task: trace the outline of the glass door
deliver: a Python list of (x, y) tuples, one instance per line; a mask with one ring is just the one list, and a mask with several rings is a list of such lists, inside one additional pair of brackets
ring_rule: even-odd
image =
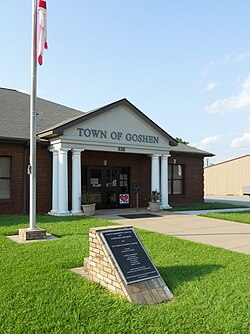
[(105, 182), (104, 187), (104, 202), (105, 208), (114, 208), (118, 207), (118, 202), (117, 200), (118, 194), (117, 190), (118, 186), (118, 179), (119, 173), (117, 168), (110, 168), (106, 167), (105, 169), (104, 167), (104, 178)]
[(129, 168), (127, 167), (122, 167), (121, 169), (120, 167), (119, 180), (119, 207), (123, 208), (130, 207), (130, 198), (129, 179)]
[(98, 166), (96, 167), (85, 167), (82, 175), (86, 175), (83, 184), (82, 188), (83, 192), (88, 192), (94, 195), (95, 200), (97, 209), (121, 208), (130, 207), (129, 180), (129, 167), (112, 167), (104, 166), (100, 167)]
[(90, 167), (89, 169), (88, 167), (87, 180), (87, 187), (86, 191), (94, 195), (95, 200), (96, 204), (96, 209), (98, 209), (102, 208), (102, 193), (103, 183), (102, 168), (100, 167)]

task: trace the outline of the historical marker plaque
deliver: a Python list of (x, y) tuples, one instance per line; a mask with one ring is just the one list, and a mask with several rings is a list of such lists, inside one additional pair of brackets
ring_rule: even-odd
[(102, 237), (104, 241), (108, 247), (126, 283), (130, 284), (154, 278), (161, 276), (158, 271), (152, 262), (150, 258), (135, 232), (132, 228), (128, 229), (114, 230), (106, 231), (101, 233)]

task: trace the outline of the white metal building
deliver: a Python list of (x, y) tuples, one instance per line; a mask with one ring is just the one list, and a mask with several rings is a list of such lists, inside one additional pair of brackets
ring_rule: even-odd
[(246, 155), (234, 159), (213, 165), (205, 168), (204, 171), (204, 195), (240, 195), (249, 194), (250, 188), (250, 155)]

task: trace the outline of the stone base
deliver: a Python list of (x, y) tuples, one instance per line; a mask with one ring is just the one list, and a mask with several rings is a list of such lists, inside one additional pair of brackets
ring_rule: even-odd
[(26, 240), (33, 240), (46, 239), (46, 229), (43, 229), (37, 228), (33, 230), (26, 228), (22, 228), (24, 229), (19, 229), (19, 235), (21, 239)]
[(166, 206), (161, 206), (162, 211), (163, 210), (167, 210), (172, 209), (172, 207), (168, 205), (164, 205)]
[(131, 284), (127, 284), (121, 274), (121, 271), (116, 264), (110, 251), (101, 236), (101, 232), (106, 231), (112, 231), (130, 228), (133, 226), (106, 226), (104, 227), (91, 228), (89, 234), (89, 257), (84, 259), (84, 266), (82, 267), (71, 269), (76, 273), (95, 282), (99, 283), (103, 286), (107, 288), (112, 292), (120, 295), (126, 298), (131, 302), (135, 304), (149, 304), (160, 303), (172, 300), (173, 299), (173, 295), (165, 283), (161, 276), (150, 279), (137, 282)]
[[(116, 273), (112, 270), (111, 274), (107, 278), (106, 276), (102, 277), (102, 273), (98, 274), (91, 274), (91, 270), (88, 269), (88, 263), (89, 259), (85, 258), (85, 263), (83, 267), (79, 267), (71, 269), (72, 271), (89, 280), (100, 283), (104, 287), (108, 288), (112, 292), (121, 295), (134, 304), (153, 304), (171, 301), (173, 298), (173, 294), (166, 285), (162, 277), (160, 277), (148, 280), (127, 285), (120, 279), (116, 277)], [(112, 282), (111, 276), (116, 278)]]
[(71, 214), (73, 216), (83, 216), (84, 215), (83, 211), (73, 211), (72, 209)]
[(72, 216), (72, 213), (68, 211), (66, 212), (60, 212), (51, 210), (51, 211), (48, 212), (49, 215), (56, 216), (63, 216), (61, 217), (66, 216)]

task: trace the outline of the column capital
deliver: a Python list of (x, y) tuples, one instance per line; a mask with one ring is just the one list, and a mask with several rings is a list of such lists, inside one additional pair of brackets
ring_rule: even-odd
[(73, 148), (71, 149), (72, 153), (80, 153), (84, 151), (86, 149), (77, 149)]
[(70, 149), (68, 148), (61, 148), (57, 151), (62, 154), (67, 154), (69, 150), (70, 152)]
[(163, 159), (167, 159), (172, 155), (168, 153), (169, 154), (165, 153), (167, 154), (162, 154), (161, 158)]
[(59, 150), (55, 149), (50, 149), (49, 151), (53, 153), (53, 155), (56, 154), (60, 153), (59, 152)]
[(152, 154), (151, 157), (153, 159), (157, 159), (162, 155), (158, 154)]

